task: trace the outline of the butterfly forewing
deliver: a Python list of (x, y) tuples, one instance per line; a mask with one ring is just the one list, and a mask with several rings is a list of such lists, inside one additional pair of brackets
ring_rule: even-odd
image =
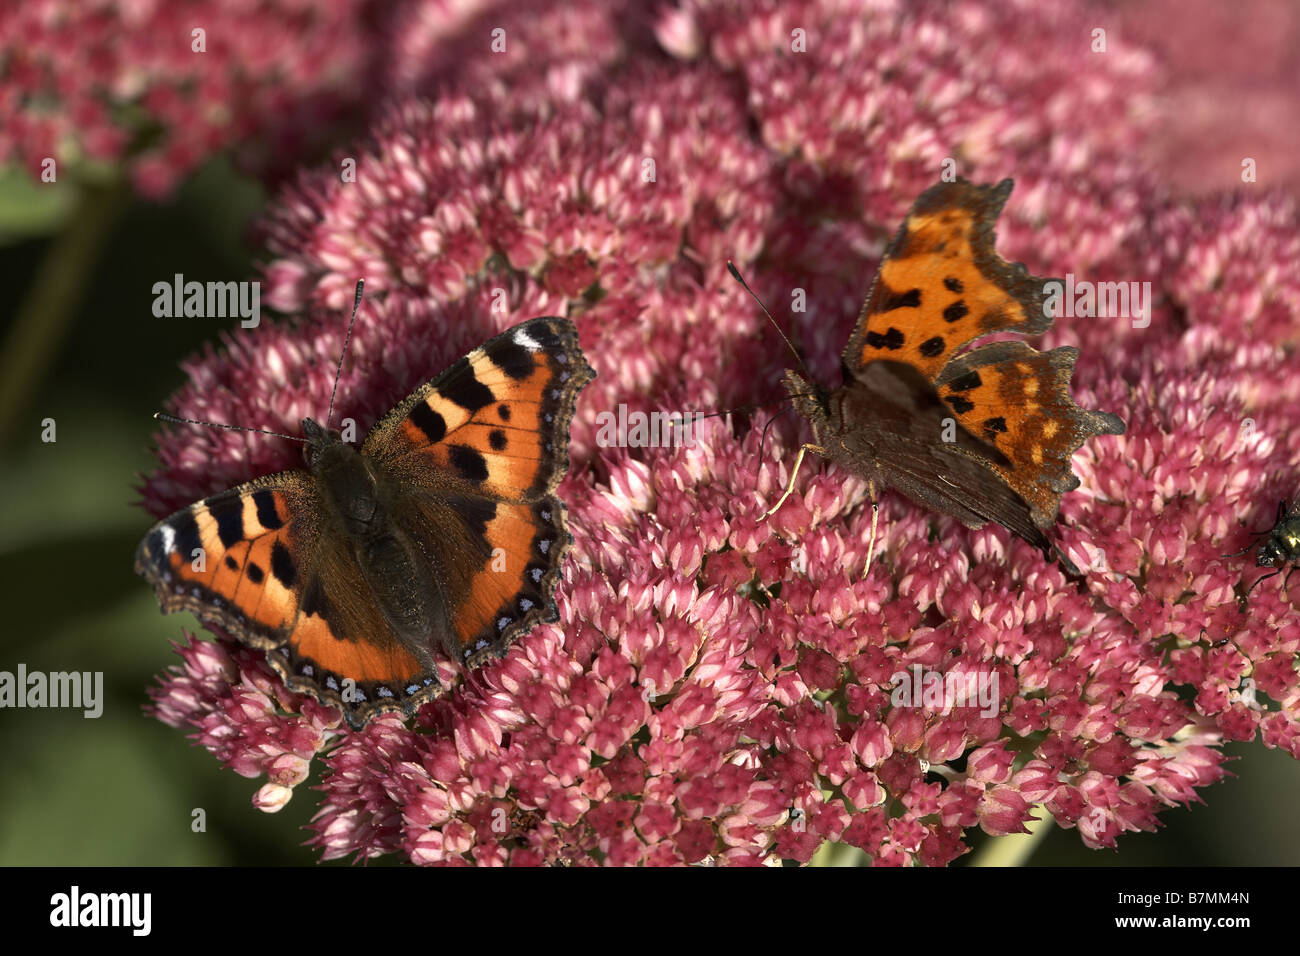
[(218, 624), (255, 647), (274, 647), (287, 639), (298, 609), (297, 555), (311, 552), (319, 531), (317, 502), (309, 473), (291, 470), (259, 479), (207, 498), (175, 513), (154, 526), (137, 549), (135, 567), (154, 587), (163, 611), (190, 610), (203, 620)]

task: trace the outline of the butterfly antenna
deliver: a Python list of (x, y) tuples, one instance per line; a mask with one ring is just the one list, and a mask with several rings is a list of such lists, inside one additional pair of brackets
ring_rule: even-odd
[(693, 416), (698, 415), (699, 419), (705, 419), (715, 417), (722, 417), (739, 412), (747, 412), (766, 407), (773, 404), (788, 401), (788, 397), (785, 397), (761, 403), (752, 403), (736, 407), (729, 410), (709, 413), (687, 413)]
[(786, 344), (803, 370), (807, 378), (812, 379), (813, 377), (799, 354), (766, 307), (748, 285), (740, 274), (732, 261), (728, 259), (727, 266), (728, 270), (733, 278), (753, 297)]
[(252, 432), (270, 435), (298, 442), (306, 442), (302, 437), (294, 436), (263, 429), (202, 421), (177, 417), (162, 412), (158, 412), (152, 417), (156, 420), (180, 424), (191, 424), (228, 430)]
[(794, 406), (792, 405), (776, 414), (769, 419), (764, 428), (760, 445), (759, 461), (762, 462), (768, 431), (771, 426), (780, 418), (789, 412), (793, 410)]
[(332, 421), (332, 411), (337, 391), (338, 380), (341, 374), (341, 369), (346, 355), (355, 318), (363, 295), (364, 279), (359, 279), (356, 285), (354, 303), (342, 351), (340, 357), (332, 391), (330, 405), (327, 415), (326, 430), (328, 430)]

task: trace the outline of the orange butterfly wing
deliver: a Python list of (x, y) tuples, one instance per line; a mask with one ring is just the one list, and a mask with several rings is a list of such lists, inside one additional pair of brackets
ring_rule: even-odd
[(438, 648), (468, 668), (506, 649), (512, 640), (540, 622), (556, 620), (553, 596), (568, 543), (563, 503), (552, 493), (568, 468), (567, 432), (579, 392), (592, 376), (571, 321), (544, 317), (518, 325), (484, 344), (408, 397), (372, 428), (360, 451), (386, 513), (385, 539), (411, 543), (415, 572), (428, 578), (433, 629), (426, 646), (401, 639), (369, 582), (400, 577), (404, 568), (378, 562), (365, 569), (354, 541), (331, 525), (321, 493), (326, 476), (298, 470), (268, 476), (203, 500), (158, 523), (139, 546), (136, 567), (154, 586), (164, 613), (185, 609), (244, 643), (263, 649), (289, 688), (339, 706), (355, 728), (375, 713), (396, 710), (407, 714), (443, 690), (435, 673), (433, 651)]
[[(1001, 342), (962, 351), (970, 342), (995, 332), (1042, 333), (1053, 324), (1045, 305), (1045, 280), (1029, 274), (1023, 265), (1007, 263), (994, 251), (994, 224), (1012, 189), (1011, 179), (989, 187), (960, 181), (933, 186), (918, 198), (887, 250), (842, 358), (846, 384), (835, 392), (820, 391), (789, 372), (786, 387), (832, 459), (976, 527), (994, 519), (1041, 548), (1047, 540), (1037, 531), (1054, 523), (1061, 495), (1079, 485), (1069, 462), (1074, 452), (1092, 435), (1123, 433), (1124, 423), (1114, 414), (1081, 409), (1067, 391), (1078, 351), (1064, 346), (1042, 354), (1020, 341)], [(944, 438), (948, 421), (962, 434)]]
[(395, 518), (424, 540), (438, 540), (435, 533), (447, 523), (438, 518), (437, 503), (456, 501), (455, 515), (468, 527), (475, 549), (463, 548), (458, 560), (444, 564), (459, 659), (471, 667), (490, 655), (501, 653), (514, 637), (555, 616), (552, 597), (570, 541), (565, 525), (564, 505), (553, 493), (568, 469), (567, 434), (581, 388), (595, 376), (579, 347), (575, 326), (567, 318), (541, 317), (510, 328), (467, 355), (432, 383), (416, 391), (375, 426), (361, 451), (408, 491)]
[(964, 345), (999, 330), (1038, 334), (1052, 327), (1043, 292), (1047, 280), (1029, 274), (1021, 263), (1009, 264), (994, 251), (994, 224), (1014, 185), (1009, 178), (994, 186), (979, 186), (960, 180), (931, 187), (917, 200), (884, 257), (855, 332), (844, 353), (845, 366), (856, 370), (880, 360), (908, 363), (933, 385), (959, 425), (1009, 459), (1003, 464), (988, 456), (989, 467), (1029, 504), (1034, 522), (1044, 528), (1054, 522), (1061, 494), (1079, 485), (1069, 463), (1074, 452), (1093, 434), (1122, 434), (1124, 423), (1114, 414), (1080, 409), (1067, 391), (1078, 351), (1065, 346), (1043, 354), (1020, 342), (997, 343), (957, 354)]
[(353, 715), (386, 709), (409, 709), (438, 690), (430, 659), (420, 660), (389, 634), (378, 608), (358, 587), (344, 623), (329, 617), (319, 598), (323, 585), (318, 574), (322, 549), (328, 546), (319, 533), (320, 504), (312, 476), (303, 470), (271, 475), (209, 497), (156, 524), (137, 549), (136, 568), (153, 585), (163, 613), (188, 610), (205, 623), (250, 646), (266, 650), (269, 660), (291, 690), (313, 694)]

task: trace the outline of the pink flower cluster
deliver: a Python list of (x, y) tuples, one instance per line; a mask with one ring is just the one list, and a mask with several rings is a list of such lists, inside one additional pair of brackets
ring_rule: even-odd
[(233, 146), (243, 164), (263, 170), (283, 169), (361, 100), (370, 49), (362, 17), (367, 4), (362, 0), (307, 5), (293, 0), (194, 0), (185, 3), (174, 0), (34, 0), (12, 5), (0, 19), (0, 160), (15, 162), (35, 179), (47, 157), (57, 161), (59, 174), (80, 163), (122, 163), (128, 170), (135, 189), (144, 196), (163, 198), (184, 177), (218, 151)]
[[(1093, 847), (1109, 846), (1224, 775), (1222, 743), (1255, 738), (1300, 757), (1300, 620), (1278, 577), (1237, 603), (1256, 574), (1250, 554), (1229, 558), (1297, 487), (1300, 376), (1279, 349), (1300, 327), (1290, 266), (1300, 228), (1294, 207), (1266, 195), (1182, 206), (1128, 158), (1141, 139), (1140, 93), (1155, 71), (1140, 51), (1091, 52), (1088, 18), (1021, 3), (738, 4), (686, 3), (659, 16), (651, 49), (618, 7), (582, 2), (546, 16), (554, 43), (539, 42), (537, 19), (504, 7), (470, 20), (555, 53), (546, 83), (531, 83), (508, 55), (444, 64), (437, 98), (396, 103), (357, 148), (357, 182), (341, 182), (333, 166), (306, 173), (280, 196), (266, 222), (268, 301), (311, 317), (297, 328), (266, 323), (185, 364), (191, 381), (172, 402), (178, 415), (285, 430), (326, 404), (352, 284), (364, 275), (368, 291), (339, 388), (341, 411), (364, 425), (491, 333), (540, 313), (573, 316), (598, 377), (583, 393), (571, 433), (572, 472), (561, 488), (575, 542), (557, 598), (561, 620), (535, 630), (406, 725), (390, 716), (347, 734), (331, 711), (287, 692), (251, 651), (192, 641), (155, 691), (156, 711), (242, 773), (268, 776), (257, 804), (278, 809), (316, 761), (324, 771), (313, 839), (325, 858), (399, 853), (418, 864), (804, 862), (827, 840), (858, 846), (877, 864), (945, 864), (967, 851), (966, 831), (1011, 834), (1045, 811)], [(1156, 306), (1149, 327), (1117, 319), (1062, 319), (1048, 341), (1082, 346), (1073, 392), (1081, 406), (1119, 412), (1129, 430), (1089, 441), (1073, 459), (1083, 485), (1064, 499), (1056, 537), (1087, 578), (1078, 583), (997, 525), (975, 531), (886, 494), (872, 570), (864, 577), (871, 518), (862, 482), (833, 466), (807, 461), (794, 494), (771, 520), (761, 517), (783, 489), (802, 427), (787, 417), (763, 443), (746, 419), (709, 420), (688, 449), (599, 448), (594, 416), (607, 409), (715, 410), (773, 398), (790, 355), (722, 265), (737, 259), (827, 385), (883, 247), (907, 206), (951, 158), (976, 182), (1016, 176), (998, 247), (1037, 273), (1152, 281)], [(296, 465), (296, 445), (212, 430), (165, 432), (144, 499), (156, 515), (256, 474)], [(899, 698), (900, 676), (916, 668), (994, 688), (996, 706)], [(428, 51), (452, 36), (442, 4), (407, 8), (404, 48)], [(565, 83), (583, 46), (606, 51)], [(807, 311), (790, 313), (793, 289), (804, 291)]]

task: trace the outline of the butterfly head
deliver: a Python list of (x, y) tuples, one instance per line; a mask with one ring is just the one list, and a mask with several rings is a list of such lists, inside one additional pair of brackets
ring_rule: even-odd
[(795, 408), (804, 416), (814, 423), (825, 422), (831, 415), (830, 390), (816, 383), (810, 383), (792, 370), (786, 370), (784, 380), (784, 387)]
[(327, 460), (338, 455), (341, 449), (352, 450), (344, 442), (340, 431), (325, 428), (310, 418), (305, 418), (300, 422), (306, 441), (303, 451), (304, 461), (310, 470), (315, 471)]

